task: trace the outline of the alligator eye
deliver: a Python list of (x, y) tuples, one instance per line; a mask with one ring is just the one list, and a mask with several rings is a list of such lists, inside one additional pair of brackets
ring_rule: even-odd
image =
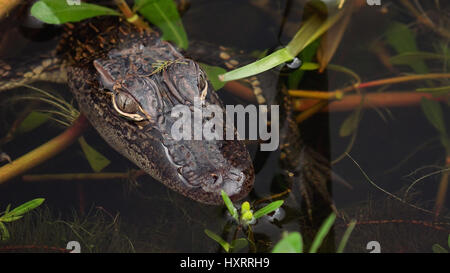
[(198, 86), (199, 90), (202, 90), (200, 91), (205, 92), (205, 89), (207, 89), (208, 84), (205, 76), (201, 71), (198, 79)]
[(118, 93), (112, 95), (112, 103), (115, 110), (120, 114), (136, 121), (141, 121), (145, 119), (138, 113), (141, 113), (141, 108), (137, 102), (130, 95), (123, 92), (116, 92)]
[(200, 74), (198, 80), (198, 87), (200, 91), (200, 96), (201, 100), (204, 100), (207, 94), (208, 87), (208, 83), (204, 74), (202, 73), (204, 72), (200, 72)]

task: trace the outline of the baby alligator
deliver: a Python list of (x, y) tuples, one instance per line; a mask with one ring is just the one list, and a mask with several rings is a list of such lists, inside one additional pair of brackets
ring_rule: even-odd
[[(161, 40), (157, 32), (139, 29), (119, 18), (105, 17), (98, 19), (93, 19), (72, 25), (68, 24), (56, 52), (45, 60), (33, 61), (27, 68), (34, 66), (28, 73), (23, 66), (13, 70), (0, 62), (0, 91), (36, 80), (47, 80), (55, 82), (67, 82), (78, 103), (80, 110), (109, 145), (168, 187), (194, 200), (208, 204), (218, 204), (222, 202), (220, 193), (222, 189), (235, 201), (244, 197), (251, 191), (254, 181), (254, 171), (251, 159), (243, 142), (236, 140), (173, 140), (170, 129), (176, 120), (171, 114), (172, 107), (179, 104), (195, 109), (194, 97), (202, 97), (203, 107), (210, 105), (223, 106), (201, 67), (193, 60), (185, 57), (169, 43)], [(267, 73), (251, 84), (259, 84), (269, 104), (275, 100), (282, 105), (281, 115), (285, 114), (280, 142), (282, 166), (291, 185), (296, 186), (310, 208), (314, 190), (331, 204), (326, 184), (326, 177), (330, 170), (321, 156), (313, 152), (301, 141), (297, 125), (291, 117), (290, 100), (284, 93), (266, 92), (275, 88), (277, 79)], [(207, 63), (217, 61), (203, 46), (191, 46), (190, 56)]]
[[(221, 193), (222, 188), (234, 201), (245, 197), (251, 189), (254, 181), (254, 171), (251, 159), (243, 142), (236, 140), (174, 140), (171, 134), (171, 128), (177, 118), (171, 116), (172, 107), (179, 104), (188, 106), (194, 112), (194, 97), (202, 98), (202, 107), (213, 105), (224, 107), (201, 67), (194, 61), (185, 57), (169, 43), (161, 40), (158, 33), (154, 31), (140, 29), (122, 19), (113, 17), (104, 17), (67, 25), (54, 59), (48, 66), (35, 69), (22, 79), (11, 79), (6, 83), (0, 84), (0, 90), (12, 88), (18, 83), (27, 82), (26, 78), (33, 79), (48, 79), (55, 67), (59, 65), (59, 71), (67, 71), (67, 82), (78, 103), (80, 111), (110, 146), (155, 178), (170, 188), (194, 200), (209, 204), (217, 204), (222, 202)], [(59, 79), (65, 77), (53, 77)]]

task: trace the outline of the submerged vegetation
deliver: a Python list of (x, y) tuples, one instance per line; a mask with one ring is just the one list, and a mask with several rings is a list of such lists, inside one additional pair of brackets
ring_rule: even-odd
[(79, 252), (85, 253), (100, 252), (135, 252), (133, 244), (121, 230), (119, 218), (118, 214), (114, 216), (105, 211), (100, 208), (92, 209), (88, 214), (81, 216), (74, 212), (70, 220), (63, 219), (59, 216), (55, 216), (48, 207), (44, 207), (27, 214), (20, 221), (14, 222), (9, 225), (10, 235), (9, 239), (0, 242), (0, 252), (70, 252), (74, 250), (70, 246), (69, 242), (75, 242), (79, 243)]
[[(211, 224), (206, 220), (200, 223), (187, 214), (191, 211), (178, 204), (179, 214), (163, 211), (162, 216), (195, 226), (201, 235), (183, 234), (188, 240), (211, 238), (209, 248), (229, 252), (256, 252), (265, 251), (302, 253), (322, 250), (332, 252), (369, 252), (369, 240), (380, 240), (382, 251), (409, 252), (426, 249), (435, 252), (449, 252), (442, 239), (449, 234), (449, 190), (450, 152), (449, 123), (450, 61), (449, 6), (441, 1), (391, 1), (373, 11), (384, 22), (373, 32), (377, 35), (368, 40), (346, 41), (345, 32), (352, 29), (359, 12), (366, 8), (365, 1), (350, 1), (308, 1), (302, 21), (298, 18), (286, 46), (274, 51), (258, 52), (259, 60), (241, 68), (227, 72), (222, 68), (201, 64), (215, 88), (222, 87), (243, 99), (254, 96), (251, 90), (224, 83), (254, 75), (270, 69), (277, 70), (292, 99), (296, 122), (302, 126), (306, 120), (321, 112), (342, 115), (334, 133), (344, 145), (332, 157), (332, 165), (351, 163), (352, 172), (361, 174), (360, 179), (355, 175), (348, 181), (353, 186), (370, 188), (362, 196), (350, 197), (359, 201), (338, 206), (338, 211), (321, 218), (321, 226), (303, 229), (303, 219), (287, 197), (256, 209), (261, 200), (232, 204), (227, 196), (223, 195), (224, 203), (230, 215), (229, 219), (223, 220), (223, 213), (209, 212), (208, 216), (218, 220), (216, 224)], [(27, 102), (27, 107), (16, 117), (13, 125), (0, 141), (1, 148), (21, 135), (26, 135), (52, 121), (67, 128), (61, 135), (8, 164), (0, 167), (0, 186), (66, 149), (73, 142), (79, 142), (78, 152), (86, 158), (90, 173), (36, 174), (22, 177), (24, 181), (71, 181), (124, 179), (133, 182), (144, 173), (140, 171), (107, 172), (108, 166), (115, 165), (106, 152), (91, 144), (89, 138), (82, 136), (88, 123), (67, 99), (53, 92), (26, 85), (30, 92), (18, 95), (14, 103)], [(134, 252), (136, 243), (144, 246), (136, 251), (168, 250), (147, 245), (142, 237), (125, 235), (126, 223), (120, 223), (118, 215), (113, 215), (103, 209), (94, 209), (85, 215), (73, 213), (71, 217), (55, 216), (56, 211), (40, 208), (29, 213), (7, 207), (0, 217), (0, 252), (19, 251), (68, 252), (66, 245), (70, 240), (81, 243), (81, 252)], [(39, 0), (32, 6), (31, 13), (38, 19), (49, 24), (59, 24), (78, 21), (97, 16), (121, 16), (140, 27), (149, 28), (154, 25), (162, 31), (164, 39), (171, 41), (181, 48), (188, 48), (189, 40), (174, 1), (136, 0), (131, 8), (123, 1), (117, 0), (117, 9), (85, 3), (68, 7), (60, 0)], [(370, 160), (357, 160), (364, 156), (355, 152), (362, 129), (374, 121), (366, 119), (372, 109), (386, 125), (394, 121), (397, 115), (393, 109), (404, 109), (411, 106), (420, 107), (423, 114), (412, 116), (417, 119), (423, 118), (422, 128), (414, 126), (421, 120), (403, 120), (410, 128), (410, 134), (419, 134), (421, 129), (435, 135), (424, 143), (403, 141), (404, 153), (389, 170), (373, 167)], [(158, 226), (139, 234), (149, 236), (162, 236), (167, 221), (152, 214)], [(397, 177), (390, 180), (397, 183), (380, 183), (384, 176), (365, 169), (389, 173), (397, 172), (409, 179), (408, 183), (399, 182)], [(434, 157), (422, 160), (405, 171), (401, 167), (428, 148)], [(362, 60), (346, 66), (344, 59), (354, 55)], [(321, 248), (324, 241), (340, 238), (332, 247)], [(288, 215), (283, 219), (273, 219), (274, 214), (284, 210)], [(159, 210), (158, 204), (168, 201), (153, 200), (150, 210)], [(293, 60), (301, 60), (299, 67), (285, 65)], [(79, 190), (79, 207), (84, 200), (84, 190)], [(270, 15), (270, 5), (263, 7), (254, 4)], [(274, 200), (287, 196), (276, 191)], [(371, 197), (374, 192), (381, 193), (374, 202)], [(286, 27), (291, 23), (287, 18), (281, 18)], [(165, 69), (166, 63), (157, 64), (159, 69)], [(220, 236), (211, 230), (224, 230)], [(384, 157), (392, 157), (389, 150)], [(320, 82), (327, 82), (328, 86), (324, 87)], [(271, 231), (266, 236), (264, 228)], [(41, 205), (35, 200), (34, 207)], [(174, 223), (171, 230), (176, 232)]]

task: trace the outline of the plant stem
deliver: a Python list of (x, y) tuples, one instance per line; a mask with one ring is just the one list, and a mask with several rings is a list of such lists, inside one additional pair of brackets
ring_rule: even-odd
[[(449, 172), (444, 172), (441, 177), (441, 181), (440, 182), (439, 187), (436, 198), (434, 210), (435, 214), (435, 218), (436, 220), (439, 216), (444, 205), (447, 193), (449, 178)], [(450, 154), (446, 159), (446, 168), (450, 168)]]
[(151, 29), (148, 24), (141, 19), (138, 15), (131, 10), (127, 3), (123, 0), (115, 0), (116, 4), (123, 14), (127, 20), (128, 22), (132, 23), (138, 27), (144, 29)]
[(302, 122), (321, 110), (328, 105), (328, 101), (326, 100), (320, 100), (315, 104), (310, 107), (304, 111), (296, 117), (296, 121), (297, 123), (301, 123)]
[(80, 115), (71, 127), (58, 136), (10, 163), (0, 167), (0, 184), (1, 184), (17, 176), (42, 163), (54, 156), (63, 150), (71, 144), (81, 135), (88, 125), (87, 119), (82, 115)]
[[(414, 92), (397, 92), (375, 93), (371, 93), (363, 95), (347, 95), (342, 100), (330, 102), (328, 106), (320, 110), (322, 111), (333, 112), (350, 111), (359, 106), (364, 95), (364, 102), (361, 106), (366, 108), (371, 107), (402, 107), (415, 105), (419, 104), (422, 98), (425, 98), (435, 100), (443, 100), (445, 97), (435, 97), (430, 93), (421, 93), (412, 91)], [(304, 111), (308, 109), (318, 102), (318, 99), (298, 99), (294, 101), (293, 106), (296, 111)]]
[(128, 172), (122, 172), (100, 173), (76, 173), (54, 174), (30, 175), (23, 175), (22, 180), (27, 182), (50, 181), (61, 181), (84, 180), (100, 180), (117, 179), (121, 179), (136, 178), (147, 173), (141, 170), (132, 170)]

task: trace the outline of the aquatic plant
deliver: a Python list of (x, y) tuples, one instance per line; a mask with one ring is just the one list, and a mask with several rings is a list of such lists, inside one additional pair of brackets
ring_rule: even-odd
[(69, 252), (71, 251), (69, 242), (77, 242), (80, 247), (79, 251), (82, 253), (101, 252), (135, 252), (133, 244), (127, 236), (121, 230), (120, 225), (119, 214), (113, 215), (101, 208), (93, 208), (85, 215), (80, 215), (75, 212), (72, 213), (72, 217), (67, 217), (55, 216), (48, 207), (42, 207), (28, 214), (20, 221), (12, 223), (9, 227), (11, 236), (8, 241), (0, 242), (0, 252)]
[(9, 223), (14, 222), (22, 218), (25, 214), (34, 209), (40, 206), (45, 200), (44, 198), (36, 198), (21, 205), (11, 210), (11, 204), (9, 204), (4, 212), (0, 213), (0, 239), (5, 241), (10, 239), (10, 233), (4, 223)]
[[(304, 246), (303, 239), (301, 233), (297, 232), (284, 232), (283, 237), (273, 248), (271, 253), (304, 253)], [(323, 241), (330, 231), (335, 221), (336, 217), (335, 213), (332, 213), (323, 223), (316, 234), (310, 247), (309, 253), (316, 253), (322, 244)], [(342, 238), (335, 253), (342, 253), (355, 226), (356, 222), (354, 219), (349, 224), (347, 229)]]
[[(221, 194), (225, 205), (230, 215), (234, 220), (236, 224), (233, 240), (229, 243), (216, 234), (210, 230), (206, 229), (204, 231), (206, 235), (221, 245), (223, 249), (227, 252), (234, 252), (239, 250), (247, 246), (249, 241), (253, 249), (255, 248), (254, 235), (251, 226), (255, 224), (257, 219), (267, 215), (277, 210), (282, 206), (284, 202), (283, 200), (279, 200), (272, 202), (260, 209), (255, 212), (251, 209), (250, 203), (246, 201), (241, 204), (240, 210), (237, 209), (227, 194), (222, 190)], [(238, 231), (246, 228), (247, 232), (247, 238), (237, 238)]]
[(438, 244), (434, 244), (432, 247), (433, 252), (436, 253), (449, 253), (450, 246), (450, 234), (448, 237), (448, 247), (449, 249), (445, 249), (445, 248)]

